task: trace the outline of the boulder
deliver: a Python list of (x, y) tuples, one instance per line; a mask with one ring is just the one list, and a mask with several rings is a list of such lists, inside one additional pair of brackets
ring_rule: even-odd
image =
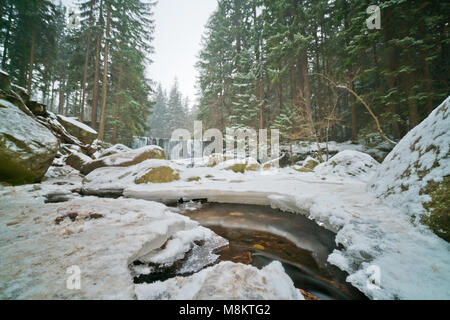
[(102, 151), (98, 156), (98, 158), (101, 158), (109, 156), (114, 154), (128, 152), (132, 150), (132, 149), (122, 144), (117, 144), (113, 146)]
[(402, 139), (385, 159), (370, 182), (369, 187), (376, 195), (396, 207), (402, 209), (417, 221), (426, 224), (440, 237), (450, 242), (450, 129), (450, 96), (438, 107), (421, 123), (412, 130)]
[(82, 174), (86, 175), (96, 169), (104, 167), (127, 167), (138, 164), (146, 160), (151, 159), (165, 159), (165, 154), (163, 149), (158, 146), (147, 146), (142, 148), (122, 153), (115, 154), (92, 161), (83, 166), (81, 172)]
[(92, 144), (97, 137), (98, 133), (94, 130), (88, 126), (80, 122), (74, 118), (71, 118), (60, 115), (57, 116), (59, 122), (64, 126), (68, 133), (76, 137), (83, 143), (88, 145)]
[(175, 172), (171, 167), (167, 166), (160, 166), (158, 167), (151, 168), (141, 176), (135, 179), (135, 184), (156, 183), (165, 183), (172, 182), (179, 179), (179, 173)]
[(4, 91), (5, 92), (9, 91), (10, 87), (10, 78), (9, 74), (4, 71), (0, 69), (0, 90)]
[(309, 156), (303, 161), (302, 160), (303, 164), (300, 167), (296, 166), (294, 166), (294, 170), (298, 171), (299, 172), (313, 172), (315, 167), (318, 165), (319, 165), (319, 161)]
[(83, 166), (92, 161), (92, 158), (89, 157), (81, 152), (73, 150), (71, 150), (70, 155), (66, 158), (65, 163), (75, 169), (79, 171), (80, 171)]
[(45, 116), (47, 113), (47, 106), (44, 104), (40, 103), (36, 101), (30, 101), (26, 104), (28, 108), (35, 116)]
[(58, 151), (58, 141), (51, 131), (24, 113), (15, 105), (5, 100), (0, 100), (0, 180), (13, 184), (22, 184), (39, 182), (46, 173)]
[(261, 165), (253, 158), (248, 157), (250, 158), (242, 159), (237, 159), (227, 160), (218, 165), (217, 168), (220, 169), (230, 170), (236, 173), (244, 173), (247, 171), (258, 171), (261, 169)]
[(372, 178), (379, 165), (379, 163), (368, 154), (352, 150), (346, 150), (340, 152), (331, 158), (326, 162), (320, 164), (315, 167), (315, 171), (317, 175), (325, 178), (330, 177), (338, 178), (340, 180), (348, 180), (346, 179), (356, 180), (362, 182), (367, 182)]

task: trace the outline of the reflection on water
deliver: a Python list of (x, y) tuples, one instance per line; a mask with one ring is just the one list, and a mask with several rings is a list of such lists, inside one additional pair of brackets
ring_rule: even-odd
[(261, 268), (275, 260), (280, 261), (297, 288), (302, 289), (321, 299), (365, 299), (364, 295), (345, 281), (347, 274), (326, 262), (328, 256), (336, 247), (334, 239), (336, 234), (321, 227), (304, 216), (291, 214), (263, 206), (231, 204), (219, 204), (207, 203), (192, 210), (184, 209), (182, 213), (204, 225), (223, 237), (229, 240), (230, 245), (216, 253), (220, 255), (220, 261), (230, 261), (248, 264)]

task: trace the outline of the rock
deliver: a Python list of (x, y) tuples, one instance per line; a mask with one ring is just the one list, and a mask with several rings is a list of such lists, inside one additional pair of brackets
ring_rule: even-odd
[(105, 150), (112, 147), (112, 144), (97, 139), (92, 142), (88, 149), (88, 155), (94, 159), (98, 159)]
[(438, 107), (421, 123), (412, 130), (400, 141), (386, 158), (378, 169), (376, 174), (370, 182), (369, 188), (378, 196), (394, 206), (402, 209), (417, 220), (427, 225), (439, 236), (449, 242), (450, 242), (450, 145), (450, 96)]
[(248, 157), (250, 158), (242, 159), (235, 159), (227, 160), (223, 162), (219, 165), (217, 166), (219, 170), (220, 169), (230, 170), (236, 173), (244, 173), (247, 171), (259, 171), (261, 167), (261, 166), (255, 159)]
[(319, 161), (309, 156), (304, 160), (303, 164), (303, 168), (305, 168), (309, 169), (314, 170), (314, 169), (318, 164), (319, 166)]
[(83, 143), (88, 145), (92, 144), (97, 137), (98, 133), (94, 130), (88, 126), (80, 122), (74, 118), (71, 118), (60, 115), (57, 116), (59, 122), (64, 126), (68, 133), (76, 137)]
[(144, 174), (140, 177), (136, 178), (135, 181), (136, 184), (153, 183), (166, 183), (171, 182), (177, 180), (179, 180), (179, 174), (175, 173), (173, 169), (167, 166), (161, 166), (159, 167), (151, 168)]
[(122, 144), (117, 144), (113, 146), (102, 151), (98, 156), (98, 158), (101, 158), (109, 156), (114, 154), (128, 152), (132, 150), (132, 149)]
[(72, 149), (70, 155), (66, 158), (65, 162), (68, 166), (69, 165), (75, 169), (80, 171), (83, 166), (92, 161), (92, 158), (89, 157), (80, 152), (73, 150)]
[(10, 77), (8, 73), (0, 69), (0, 90), (6, 92), (10, 90)]
[(12, 91), (13, 91), (18, 94), (24, 103), (27, 104), (30, 100), (30, 96), (25, 88), (12, 84), (11, 87)]
[(341, 180), (348, 179), (353, 179), (362, 182), (366, 182), (371, 179), (379, 165), (380, 164), (368, 154), (357, 151), (349, 150), (341, 151), (327, 161), (316, 166), (314, 170), (319, 177), (334, 177)]
[(5, 100), (0, 100), (0, 180), (13, 184), (22, 184), (39, 182), (46, 173), (58, 151), (58, 141), (52, 132), (21, 111), (18, 107)]
[(163, 149), (157, 146), (147, 146), (142, 148), (122, 153), (119, 153), (99, 159), (90, 162), (83, 166), (81, 172), (82, 174), (86, 175), (96, 169), (104, 167), (128, 167), (142, 162), (149, 159), (165, 159), (165, 154)]
[(28, 101), (30, 102), (26, 103), (27, 106), (30, 111), (36, 116), (45, 116), (47, 113), (47, 106), (44, 104), (40, 103), (36, 101)]
[(319, 165), (319, 162), (315, 159), (309, 156), (303, 161), (303, 163), (301, 167), (294, 166), (293, 169), (299, 172), (314, 172), (314, 168), (318, 165)]

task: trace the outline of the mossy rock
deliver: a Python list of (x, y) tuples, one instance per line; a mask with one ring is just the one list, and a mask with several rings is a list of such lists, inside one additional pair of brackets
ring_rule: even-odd
[(319, 162), (313, 159), (310, 159), (306, 161), (303, 165), (303, 167), (308, 169), (313, 170), (319, 163)]
[(201, 179), (201, 177), (191, 177), (186, 180), (189, 182), (200, 181)]
[(133, 150), (129, 152), (121, 153), (116, 154), (86, 163), (80, 170), (82, 174), (87, 175), (96, 169), (104, 167), (129, 167), (140, 163), (146, 160), (153, 159), (160, 159), (165, 160), (166, 156), (163, 150), (159, 148), (155, 148), (139, 152), (139, 150)]
[(421, 194), (427, 194), (431, 197), (431, 201), (423, 204), (424, 207), (429, 214), (430, 215), (422, 216), (421, 222), (430, 227), (434, 233), (448, 242), (450, 242), (450, 176), (445, 176), (442, 182), (437, 182), (433, 181), (429, 182), (425, 188), (421, 190)]
[(231, 170), (236, 173), (245, 173), (246, 167), (247, 167), (247, 163), (237, 163), (239, 164), (235, 164), (225, 169), (227, 170)]
[(135, 179), (135, 183), (137, 184), (156, 183), (167, 183), (179, 180), (179, 174), (175, 173), (173, 169), (167, 166), (160, 166), (162, 167), (158, 167), (150, 169), (149, 171), (139, 178)]
[(247, 165), (245, 170), (248, 171), (259, 171), (261, 167), (260, 164), (256, 163), (249, 165)]
[(0, 181), (15, 185), (40, 182), (49, 168), (57, 154), (58, 148), (58, 141), (51, 131), (27, 115), (12, 103), (4, 100), (0, 100), (0, 105), (4, 106), (0, 110)]
[(304, 167), (302, 167), (297, 169), (295, 168), (293, 169), (299, 172), (314, 172), (312, 169)]

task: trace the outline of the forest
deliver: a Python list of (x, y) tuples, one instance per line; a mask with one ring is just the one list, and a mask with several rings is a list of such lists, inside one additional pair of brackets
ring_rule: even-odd
[[(362, 142), (379, 141), (380, 130), (391, 140), (397, 141), (424, 119), (446, 95), (448, 90), (449, 53), (448, 20), (449, 4), (444, 1), (389, 0), (380, 2), (381, 28), (370, 30), (364, 22), (369, 16), (366, 11), (371, 1), (253, 0), (221, 0), (207, 23), (198, 60), (198, 100), (191, 109), (185, 101), (176, 103), (176, 83), (171, 94), (172, 110), (167, 114), (162, 89), (146, 77), (146, 66), (151, 65), (154, 1), (84, 0), (78, 3), (79, 15), (69, 11), (65, 6), (45, 0), (4, 0), (0, 8), (0, 26), (1, 68), (9, 73), (18, 85), (26, 88), (29, 93), (41, 98), (55, 113), (77, 117), (99, 132), (99, 139), (129, 144), (133, 136), (152, 135), (170, 136), (170, 130), (181, 127), (191, 128), (193, 119), (203, 120), (206, 127), (224, 129), (228, 127), (279, 128), (284, 141), (325, 140)], [(172, 124), (161, 128), (161, 119)]]
[(151, 61), (150, 55), (153, 50), (151, 42), (154, 29), (152, 10), (154, 3), (138, 0), (94, 0), (78, 1), (78, 12), (71, 12), (61, 3), (56, 4), (47, 0), (4, 0), (0, 6), (0, 37), (2, 52), (1, 68), (13, 77), (14, 83), (25, 88), (29, 94), (47, 104), (49, 110), (59, 114), (77, 117), (82, 122), (89, 123), (92, 128), (98, 131), (99, 139), (114, 142), (130, 143), (133, 136), (145, 134), (146, 122), (152, 106), (151, 98), (152, 86), (145, 74), (146, 67)]
[[(218, 8), (208, 22), (198, 65), (200, 72), (200, 89), (199, 118), (214, 127), (245, 126), (256, 128), (278, 127), (286, 140), (323, 140), (328, 137), (332, 140), (368, 141), (379, 136), (379, 129), (394, 140), (402, 137), (424, 119), (448, 94), (449, 48), (448, 21), (449, 3), (444, 1), (391, 0), (378, 2), (381, 12), (381, 29), (370, 30), (364, 22), (369, 16), (366, 12), (372, 1), (253, 0), (249, 1), (220, 0)], [(364, 103), (369, 107), (380, 124), (379, 128)]]

